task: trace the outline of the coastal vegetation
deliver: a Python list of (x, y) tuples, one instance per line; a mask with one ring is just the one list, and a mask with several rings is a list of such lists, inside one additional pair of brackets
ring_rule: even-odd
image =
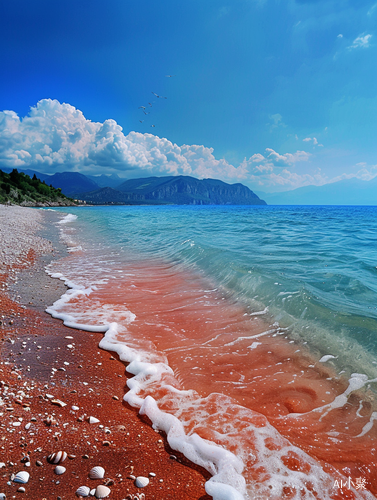
[(58, 206), (75, 205), (74, 201), (63, 194), (60, 188), (55, 188), (51, 185), (47, 185), (44, 180), (42, 181), (34, 174), (32, 178), (28, 175), (14, 168), (9, 174), (0, 170), (0, 204), (12, 204), (26, 206)]

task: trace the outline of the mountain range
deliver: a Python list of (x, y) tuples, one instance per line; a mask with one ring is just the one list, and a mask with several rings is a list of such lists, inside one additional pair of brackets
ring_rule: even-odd
[(271, 193), (257, 192), (258, 196), (262, 197), (270, 205), (377, 205), (377, 176), (373, 180), (365, 181), (356, 178), (343, 180), (319, 186), (312, 185), (299, 188), (294, 190), (277, 193)]
[[(35, 174), (40, 180), (56, 188), (60, 188), (65, 195), (91, 203), (100, 204), (115, 203), (119, 204), (126, 203), (131, 204), (146, 203), (157, 204), (161, 203), (196, 204), (262, 204), (266, 202), (270, 205), (377, 205), (377, 177), (369, 181), (365, 181), (353, 178), (319, 186), (312, 185), (278, 193), (254, 192), (242, 184), (236, 184), (230, 185), (219, 180), (209, 179), (200, 180), (185, 176), (171, 176), (124, 180), (115, 174), (109, 175), (92, 176), (74, 172), (64, 172), (51, 175), (41, 173), (31, 169), (18, 169), (31, 177)], [(9, 173), (12, 169), (0, 165), (0, 169)]]
[[(262, 200), (247, 187), (239, 183), (230, 185), (220, 180), (212, 179), (199, 180), (188, 176), (169, 176), (124, 180), (115, 175), (88, 176), (75, 172), (64, 172), (51, 175), (41, 173), (30, 169), (21, 171), (31, 177), (34, 175), (46, 184), (60, 189), (67, 196), (92, 204), (179, 204), (202, 205), (266, 205), (266, 202)], [(5, 171), (9, 172), (13, 169), (0, 167)]]

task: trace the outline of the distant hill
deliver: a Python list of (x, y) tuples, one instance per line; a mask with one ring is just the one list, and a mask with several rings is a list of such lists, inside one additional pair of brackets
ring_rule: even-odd
[(377, 205), (377, 177), (369, 181), (363, 181), (359, 179), (348, 179), (321, 186), (306, 186), (294, 190), (277, 193), (258, 193), (266, 200), (269, 205)]
[(9, 174), (0, 170), (0, 203), (4, 205), (8, 203), (25, 206), (67, 206), (74, 205), (73, 200), (66, 197), (61, 191), (61, 189), (57, 189), (52, 186), (48, 186), (44, 181), (42, 183), (34, 174), (32, 178), (23, 172), (19, 172), (14, 168)]
[(265, 205), (266, 203), (245, 186), (239, 183), (231, 185), (219, 180), (207, 179), (200, 180), (187, 176), (169, 176), (165, 177), (154, 177), (126, 180), (117, 189), (105, 188), (91, 192), (81, 194), (79, 198), (87, 202), (98, 204), (122, 203), (129, 204), (156, 204), (221, 205), (229, 204), (236, 205)]
[(95, 176), (88, 175), (85, 177), (87, 177), (97, 184), (100, 188), (107, 187), (113, 188), (117, 188), (123, 181), (124, 183), (124, 178), (120, 178), (118, 175), (113, 173), (114, 174), (109, 175), (101, 174), (103, 175)]
[[(75, 197), (79, 193), (96, 190), (100, 187), (98, 184), (87, 176), (83, 174), (75, 172), (61, 172), (50, 175), (41, 173), (31, 169), (18, 169), (19, 172), (23, 172), (31, 177), (34, 175), (43, 182), (56, 188), (60, 188), (63, 194), (70, 197)], [(5, 172), (9, 172), (13, 169), (0, 167)]]

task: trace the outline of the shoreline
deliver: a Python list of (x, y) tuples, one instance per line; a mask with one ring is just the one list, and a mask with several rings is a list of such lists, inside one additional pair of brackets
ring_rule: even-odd
[[(122, 401), (127, 388), (125, 366), (116, 355), (98, 348), (102, 335), (68, 328), (44, 312), (45, 308), (59, 298), (67, 288), (61, 281), (48, 276), (43, 267), (50, 261), (63, 256), (65, 249), (59, 242), (58, 232), (53, 222), (58, 220), (56, 213), (25, 208), (0, 206), (1, 235), (0, 278), (1, 339), (0, 344), (0, 391), (1, 436), (0, 453), (0, 491), (8, 498), (16, 498), (24, 488), (28, 499), (74, 498), (76, 489), (84, 485), (93, 488), (105, 483), (111, 491), (109, 498), (123, 499), (144, 493), (146, 499), (185, 499), (210, 500), (203, 486), (210, 474), (170, 449), (163, 435), (153, 430), (147, 420)], [(61, 476), (54, 473), (56, 466), (47, 462), (47, 456), (60, 450), (76, 457), (66, 459), (62, 465), (67, 470)], [(88, 479), (89, 470), (95, 466), (105, 467), (105, 477), (101, 480)], [(31, 477), (25, 485), (11, 481), (12, 474), (27, 471)], [(147, 476), (150, 483), (144, 488), (136, 488), (133, 476)], [(94, 416), (99, 422), (90, 424), (87, 419)]]

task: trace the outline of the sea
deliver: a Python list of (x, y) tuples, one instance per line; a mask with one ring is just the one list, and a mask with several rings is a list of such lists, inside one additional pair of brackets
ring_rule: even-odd
[(71, 327), (99, 333), (99, 347), (117, 353), (125, 364), (126, 402), (151, 420), (153, 427), (165, 432), (170, 446), (212, 473), (205, 490), (216, 500), (281, 499), (376, 499), (377, 488), (377, 207), (341, 206), (103, 206), (58, 208), (60, 237), (68, 248), (67, 256), (51, 263), (46, 272), (69, 285), (69, 290), (46, 311)]

